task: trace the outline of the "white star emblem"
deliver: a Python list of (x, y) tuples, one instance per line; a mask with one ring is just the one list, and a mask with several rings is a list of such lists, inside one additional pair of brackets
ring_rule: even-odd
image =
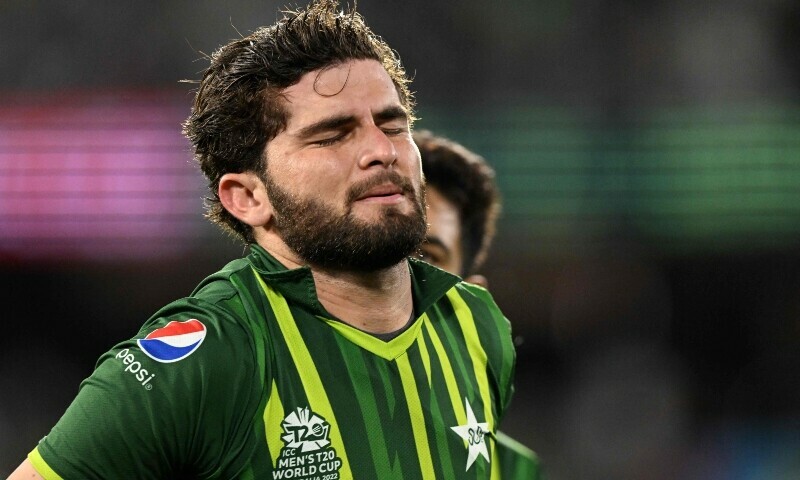
[(490, 460), (485, 440), (485, 435), (490, 432), (487, 422), (478, 423), (469, 403), (465, 397), (465, 404), (467, 416), (467, 421), (466, 425), (451, 427), (452, 430), (468, 443), (468, 457), (465, 471), (468, 470), (480, 453), (489, 463)]

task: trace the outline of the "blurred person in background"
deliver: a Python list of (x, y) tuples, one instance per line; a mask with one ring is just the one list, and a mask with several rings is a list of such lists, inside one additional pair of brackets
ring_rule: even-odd
[(105, 353), (62, 418), (10, 478), (213, 478), (304, 479), (439, 478), (484, 479), (500, 475), (494, 436), (511, 399), (515, 354), (509, 323), (486, 291), (412, 257), (426, 236), (424, 189), (419, 153), (410, 134), (414, 115), (409, 81), (394, 51), (370, 30), (355, 10), (343, 12), (333, 0), (319, 0), (248, 36), (225, 45), (214, 54), (200, 84), (185, 130), (209, 184), (208, 217), (248, 245), (251, 253), (205, 279), (188, 298), (177, 300), (156, 313), (135, 336)]
[[(496, 223), (501, 207), (501, 201), (495, 178), (495, 172), (482, 157), (450, 139), (436, 135), (427, 130), (415, 130), (412, 136), (419, 149), (426, 183), (426, 194), (428, 229), (426, 238), (421, 248), (422, 258), (431, 264), (462, 277), (468, 282), (487, 287), (488, 279), (478, 273), (486, 258), (496, 231)], [(538, 457), (533, 451), (507, 435), (497, 431), (497, 450), (503, 479), (540, 479), (541, 475)]]
[(426, 184), (428, 230), (425, 242), (422, 247), (422, 258), (433, 265), (460, 276), (471, 283), (487, 287), (489, 283), (485, 277), (477, 273), (487, 257), (496, 229), (496, 223), (501, 207), (500, 195), (495, 182), (495, 173), (482, 157), (451, 140), (426, 130), (416, 130), (412, 135), (420, 151)]

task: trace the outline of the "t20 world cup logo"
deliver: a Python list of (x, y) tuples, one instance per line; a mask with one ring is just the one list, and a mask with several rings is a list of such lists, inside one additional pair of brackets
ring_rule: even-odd
[(301, 452), (315, 451), (326, 447), (331, 443), (328, 439), (330, 427), (329, 423), (306, 407), (297, 407), (296, 410), (285, 417), (282, 423), (284, 434), (281, 438), (284, 442), (286, 447), (293, 448), (299, 448)]

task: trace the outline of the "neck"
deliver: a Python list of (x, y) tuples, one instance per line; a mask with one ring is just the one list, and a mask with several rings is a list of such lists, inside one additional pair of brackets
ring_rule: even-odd
[(383, 270), (368, 273), (334, 272), (312, 268), (318, 297), (323, 306), (332, 314), (341, 320), (359, 329), (372, 333), (388, 333), (398, 330), (407, 324), (413, 310), (410, 275), (406, 260)]
[[(339, 320), (361, 330), (371, 333), (389, 333), (400, 329), (406, 325), (413, 311), (413, 302), (410, 273), (407, 262), (404, 260), (385, 269), (369, 272), (334, 271), (317, 267), (311, 265), (317, 295), (324, 308)], [(306, 265), (298, 256), (282, 242), (258, 242), (287, 268), (297, 268)]]

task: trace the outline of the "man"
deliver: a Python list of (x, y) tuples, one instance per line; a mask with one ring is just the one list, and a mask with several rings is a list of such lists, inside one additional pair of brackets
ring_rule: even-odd
[[(464, 277), (466, 281), (486, 287), (488, 282), (485, 277), (477, 273), (485, 260), (495, 233), (495, 225), (500, 209), (500, 196), (496, 185), (494, 171), (482, 157), (455, 142), (426, 130), (415, 130), (412, 136), (420, 151), (423, 171), (426, 179), (426, 194), (428, 229), (426, 239), (421, 248), (423, 259), (439, 268)], [(496, 433), (498, 461), (504, 479), (539, 479), (541, 475), (538, 458), (533, 451), (501, 432)]]
[(457, 277), (410, 258), (424, 238), (426, 227), (420, 158), (410, 134), (414, 105), (407, 78), (394, 51), (369, 29), (356, 11), (339, 12), (335, 0), (321, 0), (217, 51), (202, 79), (185, 130), (209, 184), (208, 217), (250, 245), (250, 254), (205, 279), (191, 295), (159, 310), (133, 339), (120, 343), (103, 356), (66, 413), (10, 478), (64, 478), (377, 479), (490, 478), (498, 476), (494, 435), (509, 402), (515, 357), (508, 323), (485, 290), (460, 282)]
[(423, 171), (426, 179), (426, 191), (428, 230), (426, 240), (422, 247), (423, 258), (428, 262), (445, 270), (463, 277), (468, 281), (486, 287), (487, 279), (477, 273), (484, 262), (495, 234), (495, 225), (500, 209), (500, 198), (495, 181), (495, 173), (483, 158), (459, 144), (441, 136), (436, 136), (426, 130), (417, 130), (412, 135), (420, 151)]

